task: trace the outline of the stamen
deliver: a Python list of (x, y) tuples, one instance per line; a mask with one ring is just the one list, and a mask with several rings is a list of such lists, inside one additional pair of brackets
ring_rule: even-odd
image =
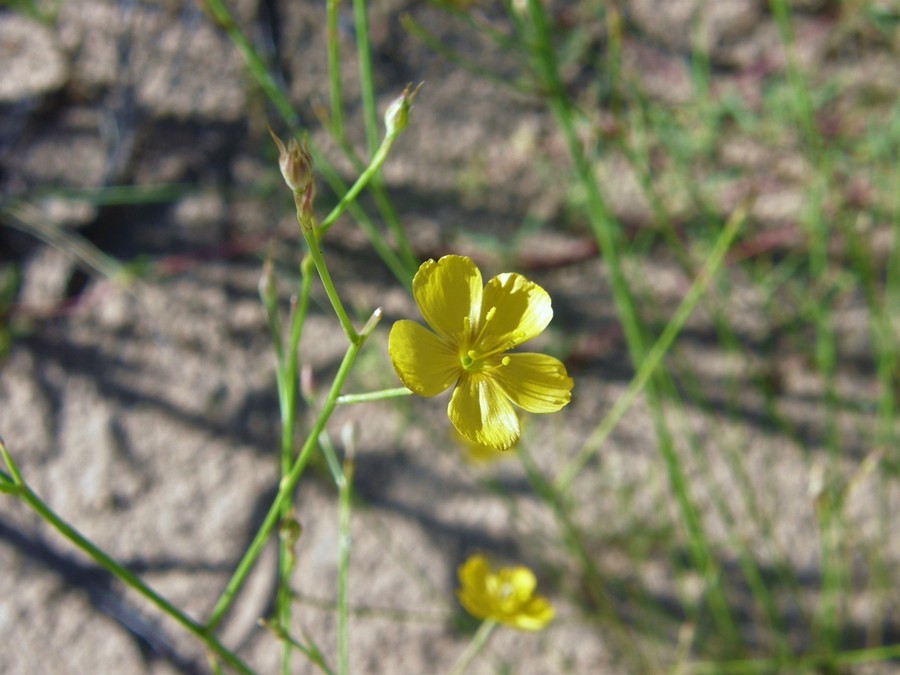
[(496, 306), (494, 306), (489, 309), (485, 316), (485, 322), (490, 321), (495, 314), (496, 312)]
[(509, 356), (504, 356), (501, 360), (501, 364), (504, 366), (508, 366), (510, 364), (511, 360)]

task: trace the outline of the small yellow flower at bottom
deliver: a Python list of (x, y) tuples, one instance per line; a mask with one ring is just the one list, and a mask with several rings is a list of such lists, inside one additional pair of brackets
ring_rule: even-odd
[(388, 349), (396, 373), (405, 386), (420, 396), (431, 397), (453, 387), (447, 414), (457, 430), (471, 441), (505, 451), (518, 441), (521, 431), (514, 405), (533, 413), (557, 412), (570, 402), (573, 383), (561, 361), (545, 354), (505, 352), (539, 335), (549, 323), (553, 315), (550, 297), (543, 288), (516, 273), (499, 274), (483, 285), (480, 271), (470, 259), (464, 256), (449, 255), (422, 263), (413, 280), (413, 294), (417, 305), (430, 330), (410, 320), (398, 320), (390, 331)]
[(457, 597), (464, 608), (475, 617), (484, 620), (492, 620), (520, 630), (535, 631), (543, 629), (555, 616), (554, 609), (543, 596), (535, 594), (536, 579), (531, 570), (522, 566), (492, 569), (484, 555), (473, 555), (457, 569), (460, 587), (457, 591)]

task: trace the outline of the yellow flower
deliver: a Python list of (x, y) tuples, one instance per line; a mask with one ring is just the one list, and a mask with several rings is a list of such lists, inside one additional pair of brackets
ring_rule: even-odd
[(541, 354), (527, 353), (503, 354), (508, 350), (538, 335), (552, 319), (551, 301), (545, 290), (519, 274), (507, 273), (496, 276), (483, 287), (481, 273), (471, 260), (465, 256), (447, 255), (437, 261), (429, 260), (421, 265), (413, 281), (413, 295), (423, 317), (434, 333), (410, 320), (397, 321), (390, 332), (388, 348), (394, 368), (403, 384), (415, 393), (427, 397), (434, 396), (455, 385), (448, 407), (449, 418), (458, 431), (469, 440), (501, 450), (510, 448), (520, 437), (519, 421), (512, 404), (534, 413), (556, 412), (570, 401), (573, 382), (560, 360)]
[(519, 566), (493, 570), (483, 555), (473, 555), (457, 569), (461, 588), (457, 590), (457, 597), (465, 609), (476, 618), (496, 621), (520, 630), (535, 631), (542, 629), (553, 619), (555, 613), (553, 608), (543, 596), (533, 594), (537, 583), (534, 574), (527, 568)]

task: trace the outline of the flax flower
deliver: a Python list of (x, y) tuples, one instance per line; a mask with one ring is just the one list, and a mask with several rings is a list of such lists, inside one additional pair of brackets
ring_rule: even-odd
[(495, 621), (520, 630), (537, 631), (545, 627), (554, 617), (554, 609), (543, 596), (535, 594), (536, 578), (529, 568), (518, 566), (493, 570), (483, 555), (473, 555), (457, 569), (460, 587), (457, 591), (457, 597), (465, 609), (476, 618)]
[(397, 321), (390, 332), (388, 349), (394, 368), (403, 384), (416, 394), (427, 397), (434, 396), (455, 385), (448, 407), (449, 418), (457, 430), (471, 441), (501, 450), (510, 448), (520, 437), (520, 425), (513, 404), (533, 413), (557, 412), (570, 401), (573, 382), (560, 360), (546, 355), (530, 353), (504, 353), (541, 333), (552, 319), (551, 298), (540, 286), (515, 273), (499, 274), (483, 286), (481, 274), (473, 262), (465, 256), (447, 255), (437, 261), (429, 260), (421, 265), (413, 281), (413, 294), (419, 310), (432, 331), (410, 320)]

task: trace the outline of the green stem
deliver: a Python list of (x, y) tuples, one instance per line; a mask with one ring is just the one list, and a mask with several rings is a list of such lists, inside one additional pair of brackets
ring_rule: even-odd
[(564, 493), (556, 490), (539, 469), (523, 443), (518, 445), (518, 455), (529, 481), (539, 498), (550, 507), (562, 533), (564, 543), (577, 558), (583, 572), (585, 589), (595, 607), (595, 611), (607, 621), (610, 636), (625, 655), (632, 660), (635, 672), (659, 672), (659, 666), (651, 661), (651, 656), (637, 642), (628, 626), (623, 622), (607, 592), (608, 582), (583, 543), (583, 537), (571, 515), (571, 510), (564, 498)]
[(400, 387), (371, 392), (360, 394), (349, 394), (340, 396), (337, 401), (338, 404), (353, 404), (381, 400), (411, 395), (414, 393), (405, 387)]
[[(356, 221), (381, 259), (409, 292), (412, 286), (412, 280), (416, 265), (405, 264), (391, 248), (384, 236), (380, 233), (372, 220), (356, 201), (348, 203), (346, 209)], [(345, 194), (348, 188), (334, 169), (325, 163), (325, 159), (311, 147), (310, 149), (313, 156), (315, 165), (336, 194)], [(375, 190), (376, 185), (370, 185), (370, 190)]]
[(13, 478), (4, 472), (0, 471), (0, 492), (7, 493), (13, 493), (17, 491), (17, 486)]
[[(372, 69), (368, 22), (366, 11), (366, 0), (353, 0), (355, 27), (360, 80), (360, 90), (363, 107), (364, 124), (369, 158), (373, 159), (378, 151), (378, 120), (374, 89), (374, 78)], [(416, 260), (394, 209), (384, 189), (383, 183), (376, 168), (371, 180), (371, 194), (389, 229), (393, 233), (401, 257), (408, 268), (414, 269), (418, 266)]]
[(354, 16), (360, 84), (360, 90), (363, 106), (363, 117), (369, 156), (373, 157), (378, 142), (377, 115), (375, 105), (374, 86), (366, 10), (366, 0), (352, 0)]
[(331, 120), (330, 118), (331, 131), (339, 145), (343, 146), (345, 139), (342, 104), (342, 90), (340, 70), (340, 45), (338, 31), (338, 10), (339, 0), (327, 0), (326, 6), (327, 20), (327, 47)]
[(219, 658), (237, 672), (250, 675), (253, 671), (232, 652), (223, 646), (213, 634), (211, 627), (205, 627), (192, 619), (147, 585), (138, 577), (91, 542), (54, 512), (24, 481), (4, 442), (0, 438), (0, 451), (16, 486), (10, 493), (21, 500), (40, 517), (112, 575), (133, 589), (174, 620), (203, 643)]
[(317, 445), (317, 440), (334, 410), (341, 389), (362, 347), (381, 315), (379, 307), (356, 340), (349, 345), (321, 410), (289, 474), (282, 478), (278, 492), (262, 524), (210, 615), (205, 630), (212, 631), (222, 619), (233, 601), (237, 592), (244, 582), (272, 530), (277, 523), (283, 508), (290, 502), (292, 494), (314, 449)]
[(354, 328), (351, 321), (335, 288), (329, 271), (325, 263), (320, 246), (320, 235), (317, 227), (314, 223), (311, 227), (306, 227), (301, 223), (301, 229), (308, 248), (309, 254), (314, 262), (324, 288), (345, 334), (351, 343), (357, 343), (360, 337)]
[(483, 621), (467, 647), (454, 666), (448, 675), (461, 675), (465, 672), (472, 661), (484, 647), (495, 629), (498, 625), (496, 621), (488, 619)]
[(786, 660), (776, 659), (752, 659), (732, 661), (700, 662), (685, 665), (683, 670), (690, 673), (701, 674), (707, 673), (719, 675), (732, 674), (748, 674), (782, 672), (796, 673), (805, 671), (830, 672), (838, 668), (853, 665), (879, 663), (900, 658), (900, 644), (891, 645), (855, 650), (849, 650), (832, 654), (820, 655), (815, 654)]
[[(812, 183), (807, 192), (802, 220), (806, 227), (809, 245), (809, 274), (822, 300), (811, 304), (816, 333), (815, 352), (816, 366), (824, 381), (824, 435), (830, 461), (829, 474), (838, 475), (842, 460), (842, 441), (838, 427), (836, 378), (837, 364), (837, 347), (832, 307), (827, 297), (831, 290), (822, 280), (829, 280), (829, 245), (832, 219), (825, 216), (825, 201), (830, 192), (832, 168), (830, 151), (818, 128), (815, 117), (816, 112), (809, 87), (797, 59), (789, 4), (786, 0), (770, 0), (770, 8), (775, 19), (786, 56), (786, 70), (789, 88), (793, 98), (795, 118), (803, 133), (808, 153), (815, 167)], [(840, 627), (843, 611), (842, 602), (848, 587), (846, 558), (842, 555), (843, 523), (842, 504), (825, 496), (820, 511), (821, 590), (819, 607), (813, 621), (812, 634), (836, 652), (840, 645)], [(849, 236), (849, 247), (852, 252), (854, 236)]]
[[(301, 286), (299, 298), (293, 298), (290, 316), (290, 334), (287, 352), (280, 360), (277, 375), (282, 428), (280, 456), (281, 477), (289, 474), (294, 454), (294, 434), (296, 426), (296, 405), (299, 352), (298, 348), (309, 303), (312, 281), (312, 259), (307, 255), (301, 263)], [(276, 599), (276, 614), (278, 623), (284, 632), (288, 632), (291, 619), (291, 603), (290, 580), (295, 563), (294, 545), (296, 541), (290, 537), (279, 537), (279, 575)], [(286, 639), (283, 643), (282, 674), (287, 675), (291, 672), (290, 660), (293, 643)], [(291, 504), (289, 500), (282, 509), (281, 517), (282, 523), (289, 517)]]
[(350, 527), (352, 496), (352, 484), (354, 469), (354, 463), (352, 458), (348, 456), (344, 462), (340, 480), (338, 484), (339, 494), (339, 532), (338, 589), (338, 670), (341, 675), (349, 674), (349, 641), (348, 637), (349, 617), (349, 567), (351, 542)]
[(87, 270), (94, 272), (107, 279), (121, 282), (128, 281), (130, 277), (127, 268), (114, 258), (105, 253), (75, 230), (61, 226), (45, 215), (36, 207), (24, 201), (15, 200), (0, 211), (0, 220), (9, 226), (35, 237), (55, 248), (68, 257), (74, 258)]
[(342, 468), (328, 434), (323, 432), (319, 439), (320, 448), (338, 491), (339, 498), (338, 509), (338, 555), (337, 602), (335, 607), (338, 626), (337, 636), (338, 668), (339, 675), (347, 675), (349, 662), (348, 620), (349, 616), (348, 588), (350, 541), (349, 525), (350, 521), (350, 490), (353, 468), (352, 454), (354, 449), (349, 442), (346, 446), (346, 458)]
[[(535, 67), (547, 92), (550, 107), (564, 136), (579, 180), (586, 194), (589, 222), (610, 273), (614, 301), (621, 320), (631, 360), (636, 370), (645, 359), (644, 330), (620, 264), (619, 253), (621, 235), (617, 223), (609, 212), (600, 193), (594, 171), (579, 140), (575, 127), (575, 111), (561, 80), (546, 15), (541, 0), (527, 0), (528, 13), (534, 30)], [(674, 385), (664, 370), (658, 372), (646, 382), (646, 391), (659, 444), (659, 452), (665, 465), (670, 486), (678, 504), (680, 516), (688, 539), (692, 561), (703, 576), (707, 591), (706, 598), (716, 623), (730, 645), (736, 649), (742, 649), (742, 642), (721, 584), (719, 567), (703, 527), (698, 508), (694, 502), (662, 408), (662, 392), (675, 395)]]
[(368, 165), (359, 176), (353, 185), (322, 221), (319, 227), (321, 233), (326, 232), (336, 220), (357, 197), (367, 184), (377, 176), (379, 170), (384, 163), (398, 134), (388, 134), (374, 153)]
[[(278, 85), (261, 58), (236, 24), (229, 10), (222, 0), (205, 0), (205, 5), (215, 20), (231, 39), (244, 59), (249, 70), (274, 107), (294, 133), (299, 127), (299, 120), (288, 98)], [(361, 227), (381, 258), (398, 280), (409, 290), (415, 266), (405, 251), (409, 247), (401, 231), (397, 239), (407, 263), (400, 260), (384, 239), (364, 210), (354, 202), (348, 207), (348, 211)], [(336, 195), (343, 195), (347, 190), (347, 186), (327, 158), (310, 143), (309, 149), (316, 167)], [(370, 186), (375, 202), (389, 226), (395, 225), (399, 228), (396, 214), (390, 201), (383, 188), (376, 182)], [(347, 152), (352, 163), (355, 159), (351, 152)]]
[(386, 160), (390, 150), (400, 132), (386, 135), (372, 157), (368, 165), (363, 169), (355, 182), (325, 218), (319, 226), (320, 233), (325, 233), (345, 210), (360, 209), (355, 201), (362, 190), (368, 185), (386, 220), (389, 228), (395, 236), (400, 252), (400, 257), (395, 253), (374, 226), (368, 221), (357, 218), (358, 222), (381, 257), (407, 289), (411, 288), (411, 270), (416, 269), (418, 263), (381, 187), (378, 183), (378, 172)]
[(657, 369), (721, 265), (725, 256), (747, 216), (747, 207), (740, 207), (731, 215), (704, 266), (659, 338), (647, 353), (625, 393), (621, 396), (583, 445), (577, 456), (559, 473), (554, 488), (561, 494), (567, 491), (575, 477), (602, 445), (605, 440), (637, 398)]

